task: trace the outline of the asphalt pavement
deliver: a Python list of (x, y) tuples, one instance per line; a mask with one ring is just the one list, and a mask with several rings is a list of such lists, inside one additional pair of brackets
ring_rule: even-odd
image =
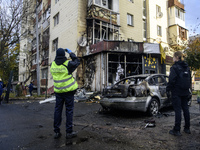
[[(54, 103), (39, 104), (39, 100), (15, 100), (8, 103), (3, 103), (0, 107), (0, 150), (54, 150), (59, 149), (79, 150), (114, 150), (153, 149), (192, 149), (200, 149), (200, 129), (199, 131), (200, 126), (198, 123), (200, 120), (199, 106), (196, 102), (192, 102), (192, 106), (190, 107), (191, 115), (191, 122), (192, 130), (191, 128), (192, 135), (183, 135), (180, 140), (177, 141), (176, 137), (169, 135), (168, 132), (172, 127), (174, 123), (174, 113), (172, 108), (169, 108), (162, 110), (161, 115), (156, 117), (150, 118), (143, 113), (135, 112), (107, 112), (99, 113), (99, 109), (102, 107), (97, 103), (89, 103), (83, 102), (79, 103), (75, 103), (74, 114), (74, 130), (78, 132), (78, 137), (71, 139), (65, 139), (65, 113), (63, 108), (63, 121), (61, 127), (61, 131), (62, 135), (60, 139), (54, 139), (53, 124)], [(152, 128), (145, 128), (146, 122), (145, 124), (144, 120), (154, 119), (156, 123), (156, 127)]]

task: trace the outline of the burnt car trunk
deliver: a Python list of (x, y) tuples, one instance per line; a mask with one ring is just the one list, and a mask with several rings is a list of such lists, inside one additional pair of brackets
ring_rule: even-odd
[(117, 97), (124, 98), (128, 97), (128, 92), (129, 94), (128, 89), (129, 85), (127, 85), (123, 84), (125, 85), (114, 86), (110, 88), (112, 89), (104, 89), (103, 96), (106, 97), (110, 98), (111, 97)]

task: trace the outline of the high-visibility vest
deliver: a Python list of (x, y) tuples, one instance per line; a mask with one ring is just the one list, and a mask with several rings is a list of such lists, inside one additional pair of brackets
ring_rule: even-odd
[(77, 89), (78, 88), (78, 84), (77, 83), (71, 74), (68, 74), (68, 69), (65, 67), (68, 66), (68, 60), (63, 63), (65, 65), (58, 65), (53, 61), (51, 66), (50, 71), (53, 77), (54, 83), (54, 92), (59, 93), (61, 93), (73, 91)]

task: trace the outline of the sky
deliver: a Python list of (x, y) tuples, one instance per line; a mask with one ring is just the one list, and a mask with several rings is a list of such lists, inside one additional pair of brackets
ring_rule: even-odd
[(197, 35), (198, 33), (200, 36), (200, 0), (182, 0), (182, 4), (183, 2), (185, 6), (185, 21), (186, 27), (189, 31), (189, 36)]

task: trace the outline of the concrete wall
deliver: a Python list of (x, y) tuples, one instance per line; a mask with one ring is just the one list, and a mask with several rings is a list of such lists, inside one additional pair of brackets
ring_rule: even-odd
[[(55, 58), (56, 52), (57, 51), (52, 51), (53, 41), (54, 39), (58, 38), (58, 48), (68, 48), (72, 50), (76, 55), (78, 49), (79, 51), (79, 47), (77, 47), (77, 41), (80, 36), (86, 31), (86, 18), (85, 20), (86, 12), (87, 0), (68, 0), (66, 1), (59, 1), (55, 4), (54, 0), (51, 4), (51, 9), (50, 30), (50, 35), (49, 56), (49, 63), (52, 63)], [(54, 21), (53, 17), (58, 13), (59, 13), (59, 25), (58, 23), (55, 27), (54, 25)], [(48, 87), (52, 87), (53, 83), (52, 77), (49, 71), (49, 78)], [(76, 72), (74, 72), (72, 76), (76, 77)], [(66, 56), (69, 57), (69, 56), (66, 52)]]
[[(120, 29), (121, 39), (119, 40), (123, 40), (127, 41), (128, 38), (132, 39), (137, 42), (143, 42), (143, 18), (142, 20), (143, 14), (143, 1), (141, 0), (134, 0), (134, 3), (131, 2), (127, 0), (120, 0), (119, 3), (120, 22)], [(131, 26), (127, 25), (127, 13), (133, 15), (133, 26)]]
[(103, 91), (103, 89), (105, 86), (107, 81), (106, 77), (106, 68), (107, 64), (106, 62), (107, 58), (107, 54), (105, 53), (100, 53), (93, 55), (85, 59), (85, 63), (84, 78), (86, 82), (85, 83), (87, 91), (89, 89), (91, 89), (91, 91)]
[[(147, 0), (147, 17), (148, 15), (147, 24), (147, 36), (148, 42), (156, 42), (163, 41), (161, 42), (167, 43), (168, 25), (168, 21), (167, 4), (167, 0)], [(160, 6), (161, 7), (162, 17), (158, 17), (157, 14), (156, 9), (156, 5)], [(158, 36), (157, 33), (157, 27), (158, 25), (162, 27), (162, 36)]]

